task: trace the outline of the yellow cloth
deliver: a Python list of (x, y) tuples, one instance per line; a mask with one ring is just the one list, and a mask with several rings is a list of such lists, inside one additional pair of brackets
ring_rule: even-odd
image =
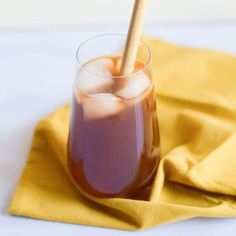
[(61, 108), (38, 124), (35, 133), (31, 152), (22, 176), (15, 193), (9, 209), (11, 214), (50, 220), (132, 230), (142, 229), (174, 221), (198, 216), (209, 217), (225, 217), (236, 216), (236, 120), (236, 58), (223, 53), (206, 50), (178, 47), (162, 41), (146, 38), (145, 40), (150, 47), (153, 54), (153, 73), (157, 89), (158, 115), (160, 127), (162, 158), (152, 188), (151, 194), (141, 194), (138, 199), (102, 199), (86, 196), (78, 191), (70, 181), (66, 172), (66, 146), (68, 133), (69, 115), (69, 105)]

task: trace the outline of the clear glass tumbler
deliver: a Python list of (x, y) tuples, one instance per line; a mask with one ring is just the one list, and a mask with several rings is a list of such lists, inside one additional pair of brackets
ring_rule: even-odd
[(154, 85), (152, 79), (150, 70), (151, 64), (151, 54), (149, 48), (142, 42), (140, 42), (137, 59), (133, 73), (125, 76), (119, 76), (119, 69), (121, 62), (122, 51), (124, 47), (126, 38), (126, 34), (104, 34), (93, 37), (82, 44), (77, 51), (77, 58), (79, 66), (76, 76), (74, 87), (69, 136), (68, 143), (68, 165), (71, 176), (79, 188), (88, 193), (100, 197), (132, 197), (148, 185), (153, 177), (156, 170), (159, 158), (159, 132), (156, 114), (156, 104), (154, 94)]

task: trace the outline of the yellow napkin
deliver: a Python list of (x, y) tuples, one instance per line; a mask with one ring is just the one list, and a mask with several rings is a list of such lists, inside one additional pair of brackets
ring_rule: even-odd
[(69, 104), (63, 107), (41, 121), (36, 128), (31, 151), (24, 171), (15, 193), (9, 209), (11, 214), (26, 216), (48, 220), (132, 230), (142, 229), (174, 221), (198, 216), (209, 217), (223, 217), (236, 216), (236, 120), (236, 58), (223, 53), (206, 50), (178, 47), (168, 43), (149, 38), (145, 38), (153, 54), (153, 73), (157, 90), (158, 112), (161, 140), (162, 158), (150, 194), (142, 194), (136, 199), (102, 199), (86, 196), (77, 190), (69, 179), (66, 170), (66, 146), (68, 133), (69, 115)]

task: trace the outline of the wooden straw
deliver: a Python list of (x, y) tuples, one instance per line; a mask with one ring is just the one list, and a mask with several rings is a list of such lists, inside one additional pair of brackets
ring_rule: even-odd
[(134, 9), (133, 7), (132, 17), (130, 22), (128, 34), (124, 51), (121, 64), (120, 74), (122, 75), (126, 75), (132, 73), (134, 68), (137, 53), (140, 40), (141, 36), (144, 19), (144, 15), (146, 10), (147, 4), (147, 0), (135, 0)]

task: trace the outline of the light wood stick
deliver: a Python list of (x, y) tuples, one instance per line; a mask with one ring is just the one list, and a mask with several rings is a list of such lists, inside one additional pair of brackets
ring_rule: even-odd
[(132, 17), (130, 22), (128, 34), (124, 51), (121, 64), (120, 74), (122, 75), (126, 75), (132, 73), (134, 69), (138, 48), (140, 41), (142, 30), (144, 19), (145, 12), (147, 7), (147, 0), (135, 0), (134, 9), (133, 7)]

